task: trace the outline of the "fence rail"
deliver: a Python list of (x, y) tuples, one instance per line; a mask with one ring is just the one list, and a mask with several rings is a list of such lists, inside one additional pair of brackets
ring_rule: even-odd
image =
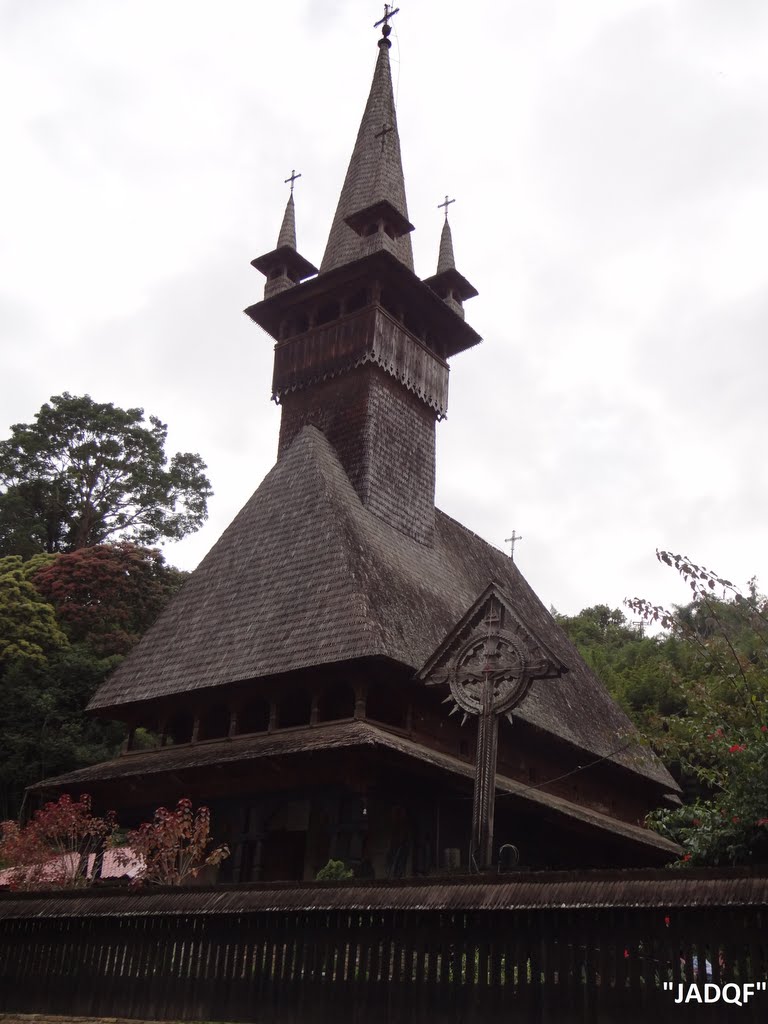
[[(244, 1021), (268, 1024), (358, 1024), (470, 1024), (496, 1021), (545, 1024), (630, 1024), (653, 1021), (763, 1021), (768, 1019), (768, 992), (756, 992), (746, 1005), (675, 1003), (681, 986), (703, 992), (768, 980), (768, 878), (724, 872), (708, 876), (706, 905), (681, 905), (670, 897), (679, 879), (658, 873), (654, 906), (600, 905), (599, 878), (592, 875), (593, 905), (538, 905), (521, 908), (501, 899), (502, 888), (532, 882), (476, 882), (472, 901), (460, 882), (418, 883), (433, 893), (432, 907), (396, 906), (415, 885), (375, 886), (380, 906), (360, 907), (366, 887), (274, 886), (140, 893), (97, 891), (84, 895), (0, 894), (0, 1011), (171, 1020)], [(305, 907), (279, 907), (299, 891), (305, 893)], [(602, 877), (617, 904), (616, 876)], [(719, 907), (712, 898), (719, 879), (723, 899)], [(318, 892), (325, 892), (331, 907), (318, 906)], [(539, 878), (542, 895), (550, 883)]]

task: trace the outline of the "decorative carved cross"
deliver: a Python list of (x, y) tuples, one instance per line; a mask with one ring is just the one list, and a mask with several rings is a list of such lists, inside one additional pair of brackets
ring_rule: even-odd
[(400, 8), (391, 9), (389, 4), (384, 3), (384, 17), (374, 24), (374, 29), (380, 25), (388, 27), (389, 19), (399, 12)]
[(296, 174), (295, 169), (293, 169), (290, 177), (284, 180), (284, 183), (290, 183), (290, 188), (291, 194), (293, 194), (295, 181), (297, 178), (302, 176), (301, 173)]
[(438, 208), (444, 208), (445, 215), (446, 221), (448, 214), (448, 206), (456, 201), (454, 199), (450, 199), (446, 193), (444, 203), (438, 204)]
[(514, 561), (514, 551), (516, 542), (523, 539), (522, 535), (517, 535), (515, 530), (513, 530), (511, 537), (505, 539), (505, 543), (511, 543), (510, 555), (510, 559)]
[(392, 126), (387, 125), (387, 123), (383, 121), (381, 131), (377, 132), (374, 137), (377, 138), (381, 138), (381, 145), (382, 153), (384, 149), (385, 139), (387, 134), (394, 130)]
[(474, 635), (457, 653), (450, 679), (451, 696), (456, 705), (451, 714), (460, 707), (464, 712), (464, 722), (469, 715), (478, 716), (478, 724), (470, 865), (481, 869), (491, 866), (493, 852), (495, 790), (498, 744), (498, 718), (505, 712), (511, 721), (510, 710), (521, 701), (527, 691), (530, 679), (526, 671), (526, 657), (522, 646), (508, 633), (500, 630), (500, 605), (493, 601), (483, 622), (485, 636)]
[(428, 686), (449, 686), (450, 692), (443, 703), (453, 702), (450, 714), (463, 711), (462, 726), (470, 715), (478, 718), (470, 866), (476, 870), (490, 868), (493, 856), (495, 786), (497, 761), (499, 717), (503, 714), (512, 722), (511, 711), (525, 699), (532, 681), (561, 676), (569, 668), (530, 629), (514, 610), (508, 598), (493, 581), (469, 608), (456, 626), (450, 631), (416, 675)]

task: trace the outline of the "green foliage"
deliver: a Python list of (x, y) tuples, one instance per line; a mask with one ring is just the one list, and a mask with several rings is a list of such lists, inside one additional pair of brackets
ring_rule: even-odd
[(25, 787), (42, 779), (114, 756), (125, 734), (123, 725), (91, 718), (83, 712), (95, 691), (148, 628), (187, 575), (165, 564), (159, 552), (124, 543), (100, 546), (55, 556), (41, 555), (25, 563), (15, 557), (0, 559), (0, 632), (8, 657), (0, 659), (3, 699), (0, 706), (0, 817), (7, 818), (18, 815)]
[(325, 866), (318, 871), (315, 879), (321, 881), (342, 880), (347, 880), (353, 877), (353, 871), (345, 865), (343, 861), (339, 860), (330, 859)]
[(39, 560), (25, 565), (19, 556), (0, 557), (0, 674), (9, 667), (20, 663), (42, 665), (48, 653), (66, 646), (67, 640), (57, 622), (54, 609), (35, 588), (29, 577), (30, 573), (43, 566)]
[(657, 731), (663, 716), (680, 713), (685, 704), (680, 692), (681, 652), (674, 638), (646, 636), (641, 625), (631, 624), (621, 610), (602, 605), (584, 609), (575, 617), (556, 615), (556, 619), (575, 644), (582, 656), (603, 682), (613, 697), (624, 709), (642, 732), (651, 734)]
[(37, 551), (57, 552), (77, 550), (110, 540), (125, 539), (151, 545), (162, 538), (178, 539), (199, 528), (207, 516), (207, 500), (212, 492), (201, 457), (193, 453), (176, 453), (169, 462), (164, 452), (168, 427), (152, 415), (146, 427), (142, 408), (123, 410), (110, 403), (96, 403), (88, 396), (73, 396), (65, 392), (43, 405), (31, 424), (14, 424), (10, 438), (0, 444), (0, 553), (14, 553), (27, 556)]
[(699, 792), (686, 808), (655, 812), (650, 824), (685, 846), (684, 860), (693, 864), (745, 864), (768, 861), (768, 604), (752, 580), (745, 596), (728, 581), (680, 556), (658, 551), (659, 560), (676, 569), (693, 592), (693, 602), (668, 611), (643, 599), (634, 599), (628, 604), (648, 621), (659, 623), (685, 651), (688, 659), (685, 674), (679, 678), (684, 711), (664, 717), (653, 743), (668, 763), (675, 763), (697, 783)]

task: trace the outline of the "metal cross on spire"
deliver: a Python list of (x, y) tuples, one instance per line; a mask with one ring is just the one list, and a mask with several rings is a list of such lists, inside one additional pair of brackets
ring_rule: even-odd
[(295, 169), (292, 169), (291, 176), (285, 179), (283, 183), (290, 183), (290, 191), (292, 196), (294, 189), (294, 185), (297, 178), (302, 176), (301, 173), (296, 173)]
[(455, 199), (450, 199), (446, 193), (444, 203), (438, 204), (438, 208), (444, 208), (445, 217), (447, 221), (448, 211), (448, 206), (455, 202)]
[(383, 122), (381, 131), (377, 132), (374, 137), (377, 138), (381, 138), (381, 147), (382, 153), (384, 149), (385, 139), (387, 134), (394, 130), (392, 126), (389, 125), (385, 122)]
[(517, 535), (515, 530), (513, 529), (511, 537), (505, 539), (505, 543), (510, 543), (511, 546), (510, 551), (510, 558), (513, 562), (514, 558), (514, 551), (516, 542), (523, 539), (522, 535)]
[[(374, 24), (374, 29), (383, 24), (385, 28), (389, 28), (389, 19), (399, 12), (399, 8), (392, 9), (390, 5), (385, 3), (384, 6), (384, 17)], [(387, 36), (390, 33), (386, 32)]]

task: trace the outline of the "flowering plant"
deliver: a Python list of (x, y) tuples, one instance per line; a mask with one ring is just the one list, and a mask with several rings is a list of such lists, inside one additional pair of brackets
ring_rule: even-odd
[(5, 878), (10, 888), (23, 890), (86, 886), (93, 881), (93, 872), (89, 870), (90, 856), (100, 853), (113, 837), (117, 827), (114, 813), (110, 812), (102, 819), (91, 814), (91, 797), (83, 794), (76, 802), (66, 793), (55, 802), (49, 802), (40, 810), (36, 811), (28, 824), (20, 825), (12, 820), (0, 823), (0, 858), (7, 871)]
[(195, 811), (190, 800), (185, 798), (179, 801), (174, 811), (161, 807), (155, 811), (153, 821), (145, 823), (128, 834), (126, 852), (117, 856), (138, 858), (142, 866), (134, 880), (135, 884), (183, 885), (196, 877), (204, 867), (217, 865), (229, 855), (228, 846), (222, 845), (211, 848), (213, 840), (210, 834), (210, 810), (203, 805)]

